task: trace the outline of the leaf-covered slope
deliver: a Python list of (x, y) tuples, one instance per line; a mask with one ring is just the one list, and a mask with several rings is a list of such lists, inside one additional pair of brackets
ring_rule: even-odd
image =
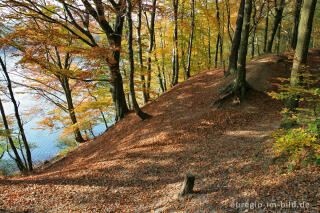
[[(257, 59), (248, 65), (248, 84), (261, 92), (251, 92), (249, 100), (242, 106), (233, 106), (231, 102), (219, 109), (211, 104), (216, 97), (219, 89), (231, 79), (223, 79), (223, 70), (205, 71), (178, 85), (144, 107), (144, 111), (153, 115), (153, 118), (141, 122), (134, 112), (112, 127), (104, 134), (95, 140), (82, 145), (60, 160), (47, 166), (34, 175), (0, 180), (0, 209), (23, 211), (22, 210), (53, 212), (68, 211), (95, 212), (137, 212), (190, 210), (188, 211), (226, 209), (237, 212), (239, 208), (234, 204), (241, 203), (261, 203), (269, 210), (266, 205), (271, 202), (278, 204), (289, 201), (306, 202), (310, 204), (309, 210), (319, 210), (319, 174), (319, 168), (312, 168), (281, 175), (277, 174), (277, 167), (271, 163), (272, 156), (268, 134), (279, 126), (281, 103), (273, 100), (261, 91), (272, 89), (271, 81), (278, 76), (288, 76), (290, 70), (285, 59), (274, 55), (269, 55)], [(176, 198), (185, 172), (193, 172), (196, 176), (195, 189), (196, 193), (181, 199)], [(311, 65), (320, 64), (320, 57), (318, 51), (313, 51)]]

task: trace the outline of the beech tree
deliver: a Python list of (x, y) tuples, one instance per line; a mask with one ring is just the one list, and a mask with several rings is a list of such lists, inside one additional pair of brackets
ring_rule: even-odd
[(227, 76), (230, 74), (234, 74), (237, 69), (238, 53), (241, 40), (241, 35), (243, 22), (244, 8), (245, 4), (245, 0), (241, 0), (239, 9), (238, 13), (238, 17), (236, 23), (236, 27), (232, 41), (231, 54), (230, 52), (229, 59), (229, 65), (227, 73), (225, 73), (225, 76)]
[[(0, 100), (0, 108), (2, 119), (5, 129), (5, 136), (8, 140), (11, 148), (14, 154), (14, 156), (13, 158), (16, 163), (16, 164), (20, 171), (27, 171), (26, 165), (24, 164), (22, 160), (14, 143), (13, 138), (11, 134), (11, 130), (10, 130), (6, 115), (4, 109), (1, 99)], [(2, 156), (4, 153), (3, 151)]]
[(132, 7), (131, 0), (126, 0), (127, 9), (126, 18), (127, 16), (128, 30), (128, 50), (129, 56), (130, 72), (129, 76), (130, 86), (129, 84), (130, 89), (130, 93), (133, 105), (133, 108), (137, 115), (143, 120), (152, 117), (146, 113), (142, 112), (142, 111), (139, 106), (136, 99), (134, 85), (134, 64), (133, 45), (133, 33), (132, 14)]
[[(301, 75), (303, 71), (306, 67), (308, 52), (310, 40), (312, 29), (314, 14), (316, 6), (317, 0), (304, 0), (302, 7), (298, 31), (297, 44), (292, 67), (290, 82), (291, 87), (296, 88), (301, 84)], [(286, 103), (286, 107), (287, 107), (289, 111), (294, 111), (296, 107), (298, 107), (299, 102), (299, 98), (296, 94), (291, 94), (291, 96)]]
[(300, 19), (300, 13), (302, 4), (302, 0), (295, 0), (294, 17), (294, 21), (293, 32), (291, 42), (291, 46), (294, 50), (296, 47), (298, 34), (298, 30)]
[[(30, 148), (27, 140), (22, 121), (19, 111), (18, 104), (14, 95), (14, 94), (10, 77), (7, 68), (5, 61), (0, 56), (0, 64), (7, 83), (7, 87), (9, 94), (10, 100), (12, 103), (14, 108), (14, 112), (17, 123), (22, 140), (27, 157), (27, 163), (26, 168), (30, 171), (34, 170), (33, 169), (32, 160)], [(18, 166), (21, 170), (25, 170), (25, 168), (21, 166), (18, 156), (16, 154), (16, 161)], [(2, 116), (4, 122), (5, 114), (3, 111)], [(13, 147), (10, 141), (12, 149)]]
[(272, 31), (267, 44), (267, 52), (269, 52), (269, 54), (272, 50), (273, 42), (277, 31), (279, 27), (283, 17), (283, 12), (285, 5), (285, 0), (276, 0), (274, 1), (275, 5), (275, 10), (276, 14), (274, 20)]
[(248, 88), (246, 81), (246, 59), (248, 47), (248, 42), (250, 26), (250, 22), (252, 7), (252, 0), (245, 0), (244, 16), (242, 28), (241, 38), (239, 54), (237, 71), (236, 74), (236, 81), (234, 91), (235, 95), (240, 101), (241, 102), (245, 99), (246, 93), (246, 91)]
[[(124, 117), (129, 110), (126, 101), (123, 86), (123, 82), (119, 67), (120, 59), (122, 37), (124, 21), (124, 16), (126, 7), (124, 1), (120, 0), (117, 2), (113, 0), (108, 0), (110, 11), (106, 11), (105, 3), (100, 0), (94, 1), (94, 8), (89, 0), (80, 1), (78, 6), (76, 2), (70, 4), (69, 2), (62, 0), (51, 2), (42, 2), (34, 0), (29, 0), (25, 1), (19, 0), (6, 0), (7, 5), (15, 10), (20, 9), (18, 13), (22, 14), (27, 17), (38, 19), (57, 24), (63, 27), (76, 37), (86, 45), (92, 48), (99, 47), (103, 45), (94, 35), (94, 31), (95, 25), (91, 22), (93, 21), (99, 25), (101, 31), (107, 36), (109, 44), (108, 49), (110, 54), (106, 59), (110, 72), (110, 89), (114, 103), (116, 112), (115, 117), (117, 121)], [(114, 14), (113, 24), (109, 17), (112, 10)]]
[(187, 79), (190, 78), (191, 64), (192, 53), (193, 39), (194, 35), (195, 21), (195, 1), (193, 0), (191, 0), (191, 31), (189, 36), (188, 51), (187, 68), (186, 73), (186, 77)]
[(173, 4), (174, 18), (174, 23), (173, 40), (173, 44), (172, 63), (172, 74), (171, 87), (175, 86), (178, 82), (179, 74), (179, 62), (178, 43), (178, 16), (179, 0), (172, 0)]

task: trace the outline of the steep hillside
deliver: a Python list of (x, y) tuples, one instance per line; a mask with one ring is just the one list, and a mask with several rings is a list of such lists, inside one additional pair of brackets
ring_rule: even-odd
[[(193, 211), (209, 211), (218, 210), (236, 212), (240, 209), (248, 209), (244, 204), (251, 204), (254, 209), (276, 210), (272, 203), (279, 205), (295, 201), (299, 204), (304, 202), (309, 204), (308, 208), (301, 205), (297, 211), (320, 211), (320, 195), (319, 190), (320, 172), (319, 168), (309, 168), (287, 174), (279, 174), (279, 169), (272, 161), (273, 157), (270, 147), (269, 133), (279, 126), (281, 103), (270, 98), (265, 92), (274, 88), (270, 82), (276, 82), (275, 77), (288, 75), (290, 71), (289, 61), (283, 56), (269, 55), (255, 59), (248, 64), (248, 83), (258, 91), (250, 93), (249, 99), (244, 105), (238, 106), (232, 103), (226, 103), (224, 107), (219, 108), (210, 105), (216, 98), (219, 89), (228, 83), (230, 79), (223, 79), (223, 69), (205, 71), (176, 86), (142, 108), (154, 117), (141, 122), (133, 112), (95, 140), (82, 145), (60, 160), (50, 164), (30, 176), (0, 179), (0, 209), (16, 211), (55, 212), (69, 211), (90, 212), (149, 212), (153, 210), (161, 212), (184, 210)], [(181, 186), (185, 172), (190, 172), (196, 174), (195, 193), (182, 199), (176, 197)], [(309, 64), (316, 67), (320, 65), (320, 50), (312, 50)], [(291, 206), (286, 210), (291, 211)]]

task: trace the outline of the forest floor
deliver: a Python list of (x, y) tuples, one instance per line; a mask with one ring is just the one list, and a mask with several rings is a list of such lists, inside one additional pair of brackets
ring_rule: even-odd
[[(55, 212), (227, 212), (251, 211), (256, 212), (273, 212), (281, 209), (286, 212), (320, 212), (320, 168), (311, 166), (306, 168), (289, 172), (277, 162), (272, 150), (270, 133), (279, 127), (282, 103), (269, 97), (266, 92), (276, 89), (271, 83), (277, 82), (276, 77), (288, 77), (290, 72), (290, 59), (272, 54), (259, 57), (249, 62), (247, 79), (250, 85), (258, 91), (250, 93), (248, 101), (241, 106), (228, 102), (220, 109), (210, 104), (217, 98), (218, 90), (229, 82), (231, 78), (223, 79), (223, 69), (204, 71), (188, 80), (179, 84), (145, 106), (142, 110), (154, 116), (150, 119), (141, 122), (135, 114), (131, 113), (95, 140), (81, 145), (61, 159), (46, 165), (31, 175), (8, 178), (0, 177), (0, 209), (6, 211)], [(177, 197), (186, 171), (195, 174), (195, 192), (183, 198)], [(317, 69), (320, 65), (320, 50), (312, 50), (309, 61), (311, 67)]]

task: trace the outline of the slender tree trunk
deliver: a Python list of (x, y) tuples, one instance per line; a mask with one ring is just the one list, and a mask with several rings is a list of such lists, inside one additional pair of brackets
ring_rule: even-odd
[(21, 135), (22, 140), (23, 142), (27, 157), (28, 165), (28, 170), (31, 171), (33, 170), (31, 153), (28, 142), (27, 141), (23, 126), (20, 116), (19, 112), (18, 105), (14, 96), (14, 94), (12, 88), (11, 81), (8, 73), (7, 68), (3, 61), (1, 57), (0, 58), (0, 63), (7, 81), (7, 86), (9, 93), (12, 104), (13, 103), (15, 115), (17, 122)]
[(179, 63), (178, 44), (178, 8), (179, 0), (173, 0), (174, 16), (174, 26), (173, 41), (174, 45), (173, 49), (172, 64), (172, 80), (171, 87), (176, 86), (174, 85), (178, 84), (179, 72)]
[[(207, 21), (208, 29), (207, 27), (208, 37), (208, 45), (207, 43), (208, 49), (208, 58), (207, 69), (209, 70), (211, 67), (211, 57), (212, 59), (211, 52), (211, 30), (209, 17), (207, 15)], [(207, 12), (208, 10), (208, 0), (206, 0), (205, 4), (206, 8)], [(192, 2), (193, 6), (191, 7), (194, 7), (194, 2), (193, 4)], [(194, 8), (191, 9), (194, 10)], [(193, 11), (192, 13), (194, 13)], [(194, 20), (193, 21), (194, 23)]]
[(220, 33), (221, 37), (220, 42), (220, 66), (224, 67), (224, 61), (223, 52), (224, 48), (223, 50), (224, 46), (224, 39), (225, 23), (225, 18), (224, 11), (223, 9), (222, 18), (223, 16), (222, 23), (221, 35)]
[[(165, 71), (166, 70), (165, 67), (165, 55), (163, 51), (161, 54), (161, 68), (163, 79), (164, 90), (166, 91), (167, 89), (167, 79)], [(164, 49), (165, 48), (165, 44), (162, 38), (163, 36), (161, 30), (160, 33), (160, 44), (162, 49)]]
[(228, 36), (231, 43), (232, 43), (233, 40), (231, 32), (231, 23), (230, 16), (231, 16), (230, 12), (231, 14), (230, 9), (230, 0), (227, 0), (225, 1), (227, 13), (227, 26)]
[(236, 74), (235, 94), (236, 96), (240, 101), (241, 102), (245, 99), (247, 87), (246, 82), (246, 60), (248, 45), (248, 41), (250, 26), (250, 22), (252, 7), (252, 0), (246, 0), (245, 3), (244, 15), (242, 31), (240, 48), (239, 53), (238, 64), (238, 68)]
[[(300, 20), (298, 30), (297, 44), (293, 62), (293, 65), (291, 73), (290, 84), (292, 87), (296, 87), (301, 84), (301, 80), (300, 76), (304, 69), (306, 65), (310, 40), (312, 29), (313, 21), (317, 0), (304, 0), (301, 12)], [(286, 103), (286, 107), (291, 111), (295, 110), (299, 103), (298, 96), (295, 94), (291, 94), (291, 96)]]
[(132, 17), (131, 12), (132, 14), (132, 9), (131, 0), (126, 0), (127, 10), (127, 15), (126, 13), (127, 18), (128, 28), (128, 38), (129, 60), (130, 66), (129, 83), (131, 99), (132, 99), (133, 108), (137, 115), (143, 120), (150, 117), (151, 116), (147, 114), (142, 111), (139, 106), (136, 100), (134, 86), (134, 62), (133, 47), (132, 43), (133, 39), (132, 35), (133, 35)]
[(157, 1), (155, 0), (153, 0), (152, 3), (152, 9), (150, 22), (149, 33), (149, 46), (148, 50), (147, 67), (147, 85), (146, 83), (147, 91), (147, 102), (150, 98), (151, 82), (151, 60), (152, 62), (151, 55), (153, 50), (155, 38), (154, 33), (155, 19), (156, 9), (156, 5)]
[(278, 28), (280, 23), (281, 23), (282, 17), (283, 12), (285, 4), (285, 0), (280, 0), (280, 5), (275, 7), (276, 13), (276, 15), (274, 21), (272, 32), (268, 42), (267, 48), (267, 52), (272, 52), (272, 48), (274, 39)]
[[(180, 63), (183, 69), (183, 73), (185, 74), (186, 72), (187, 66), (186, 68), (185, 51), (185, 46), (186, 44), (184, 39), (181, 39), (179, 43), (180, 43), (180, 45), (179, 47), (181, 51), (181, 63)], [(185, 1), (187, 0), (182, 0), (181, 5), (181, 11), (179, 16), (181, 20), (181, 23), (184, 23), (185, 7)], [(184, 35), (184, 29), (182, 26), (180, 29), (179, 27), (180, 34), (179, 36), (183, 37)], [(186, 77), (184, 74), (184, 79), (186, 79)]]
[(264, 46), (263, 50), (265, 54), (267, 51), (267, 46), (268, 36), (269, 20), (270, 4), (270, 0), (267, 0), (267, 9), (266, 13), (265, 26), (264, 41)]
[(282, 31), (281, 27), (282, 29), (281, 23), (281, 21), (278, 28), (277, 37), (277, 54), (281, 53), (280, 52), (281, 38), (281, 29)]
[(259, 43), (258, 36), (256, 36), (256, 42), (257, 46), (256, 44), (257, 48), (257, 50), (259, 57), (261, 55)]
[(296, 47), (297, 42), (298, 30), (300, 18), (300, 14), (302, 3), (303, 0), (295, 0), (295, 4), (294, 17), (294, 21), (293, 32), (292, 36), (291, 45), (292, 49), (295, 49)]
[[(108, 127), (109, 129), (107, 121), (102, 109), (99, 107), (98, 109), (101, 115), (105, 125), (107, 131)], [(88, 92), (91, 97), (97, 102), (98, 101), (97, 97), (96, 97), (91, 93), (89, 89), (88, 88)]]
[(228, 76), (229, 74), (233, 74), (236, 72), (237, 68), (238, 53), (241, 39), (241, 36), (243, 21), (244, 10), (245, 0), (241, 0), (236, 23), (236, 27), (233, 38), (230, 56), (229, 57), (229, 66), (228, 70), (225, 74), (225, 76)]
[(154, 56), (154, 59), (157, 65), (158, 73), (158, 79), (160, 88), (162, 93), (166, 91), (165, 88), (161, 73), (161, 70), (158, 60), (156, 53)]
[[(20, 136), (19, 134), (18, 138), (19, 146), (21, 146), (17, 148), (19, 149), (23, 159), (24, 165), (28, 165), (28, 163), (25, 157), (24, 151), (23, 150), (23, 146), (21, 142)], [(18, 133), (20, 134), (20, 132)]]
[(138, 49), (138, 56), (140, 68), (140, 74), (142, 89), (144, 104), (146, 104), (148, 100), (148, 96), (147, 94), (145, 78), (143, 61), (143, 57), (142, 42), (141, 35), (142, 17), (142, 0), (139, 0), (138, 3), (139, 8), (138, 11), (138, 22), (137, 31)]
[(0, 98), (0, 108), (3, 122), (6, 132), (6, 136), (8, 140), (12, 150), (13, 150), (15, 157), (14, 159), (20, 171), (25, 171), (27, 170), (20, 157), (17, 150), (16, 146), (14, 144), (13, 140), (11, 136), (11, 133), (6, 116), (2, 102)]
[(60, 81), (64, 90), (65, 95), (68, 107), (68, 112), (73, 125), (75, 126), (73, 129), (75, 135), (75, 139), (78, 143), (82, 143), (85, 142), (85, 141), (81, 134), (78, 124), (73, 103), (71, 91), (69, 83), (69, 79), (66, 77), (62, 77), (58, 79), (60, 80)]
[(220, 35), (218, 32), (216, 41), (215, 56), (215, 68), (217, 68), (218, 64), (217, 66), (218, 62), (219, 48), (220, 39)]
[(251, 40), (251, 58), (254, 58), (255, 52), (255, 42), (256, 32), (257, 26), (256, 19), (257, 9), (255, 3), (255, 1), (253, 1), (253, 11), (252, 20), (253, 26)]
[[(79, 143), (81, 143), (85, 142), (81, 134), (81, 132), (78, 125), (74, 107), (73, 103), (72, 92), (70, 88), (69, 82), (69, 78), (67, 76), (63, 75), (55, 74), (55, 76), (59, 81), (64, 91), (65, 97), (68, 105), (67, 110), (69, 114), (69, 116), (74, 127), (73, 130), (75, 136), (75, 140)], [(65, 54), (64, 64), (62, 64), (62, 62), (60, 54), (57, 47), (55, 47), (55, 51), (57, 60), (53, 60), (52, 63), (56, 64), (61, 70), (69, 70), (71, 65), (71, 58), (69, 53)], [(47, 58), (47, 61), (50, 62), (50, 58)]]
[(195, 1), (193, 0), (191, 0), (191, 30), (189, 38), (188, 51), (188, 59), (186, 77), (187, 79), (190, 78), (191, 68), (192, 49), (193, 41), (194, 32), (195, 24)]
[(219, 49), (220, 47), (220, 63), (222, 63), (222, 53), (223, 55), (222, 51), (223, 47), (222, 48), (223, 43), (222, 38), (221, 25), (220, 12), (218, 0), (215, 0), (216, 10), (216, 15), (218, 26), (218, 30), (216, 46), (215, 59), (215, 68), (217, 68), (218, 57)]

